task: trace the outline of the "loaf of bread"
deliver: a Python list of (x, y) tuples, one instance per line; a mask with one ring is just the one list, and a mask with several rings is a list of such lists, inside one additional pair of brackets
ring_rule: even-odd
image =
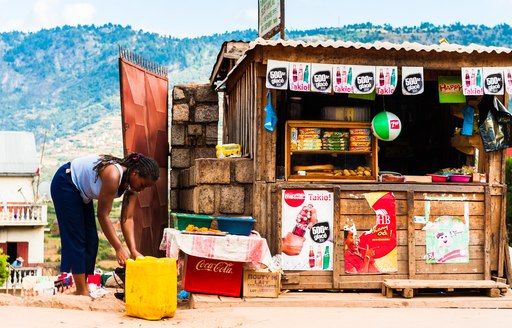
[(293, 169), (295, 171), (307, 171), (305, 172), (318, 171), (320, 172), (325, 171), (329, 171), (334, 169), (334, 165), (330, 164), (325, 164), (323, 165), (316, 165), (298, 166), (294, 166)]

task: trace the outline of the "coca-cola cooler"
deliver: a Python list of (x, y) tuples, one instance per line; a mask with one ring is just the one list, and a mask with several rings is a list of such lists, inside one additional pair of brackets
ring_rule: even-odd
[(189, 292), (220, 295), (237, 297), (241, 297), (241, 291), (244, 263), (197, 257), (185, 254), (183, 270), (182, 285), (183, 289)]

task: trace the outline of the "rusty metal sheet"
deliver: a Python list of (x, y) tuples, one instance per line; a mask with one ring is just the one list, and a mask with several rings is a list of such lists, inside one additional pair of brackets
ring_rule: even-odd
[(138, 249), (143, 255), (162, 256), (158, 248), (161, 240), (163, 230), (167, 224), (168, 218), (168, 157), (169, 153), (168, 138), (168, 82), (166, 70), (159, 67), (130, 52), (120, 50), (119, 66), (122, 124), (123, 122), (123, 143), (125, 155), (134, 152), (142, 153), (155, 159), (160, 167), (160, 177), (155, 186), (140, 193), (134, 214), (135, 226), (135, 238)]

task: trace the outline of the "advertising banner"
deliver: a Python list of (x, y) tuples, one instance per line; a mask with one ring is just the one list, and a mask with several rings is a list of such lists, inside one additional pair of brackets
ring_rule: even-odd
[(461, 67), (461, 75), (463, 90), (463, 94), (472, 96), (479, 95), (483, 95), (482, 74), (482, 67)]
[(375, 71), (378, 76), (378, 80), (375, 82), (377, 83), (376, 88), (376, 94), (381, 95), (392, 95), (396, 89), (397, 81), (397, 66), (377, 66)]
[(462, 219), (458, 217), (448, 216), (443, 216), (439, 217), (433, 222), (428, 222), (425, 228), (426, 232), (426, 263), (469, 263), (469, 214), (466, 218)]
[(344, 247), (345, 273), (356, 274), (379, 273), (395, 272), (398, 270), (397, 253), (396, 220), (396, 208), (394, 195), (390, 192), (374, 192), (365, 194), (365, 198), (370, 206), (374, 211), (376, 215), (376, 223), (370, 230), (364, 231), (358, 236), (357, 225), (351, 218), (346, 222), (344, 228), (344, 234), (345, 238)]
[(324, 190), (311, 190), (291, 189), (282, 191), (282, 243), (281, 247), (282, 257), (282, 270), (332, 270), (333, 254), (333, 196), (333, 192)]
[(310, 78), (311, 78), (310, 74), (311, 70), (310, 68), (311, 64), (309, 63), (291, 62), (289, 65), (289, 69), (291, 73), (291, 77), (289, 85), (290, 86), (290, 90), (295, 91), (310, 91)]
[(353, 70), (352, 66), (348, 65), (332, 65), (332, 75), (334, 76), (333, 89), (335, 93), (353, 93)]
[(439, 76), (438, 80), (438, 84), (439, 102), (442, 103), (466, 103), (466, 98), (462, 92), (462, 82), (460, 77), (456, 76)]
[(267, 64), (266, 81), (266, 88), (270, 89), (287, 90), (288, 86), (288, 74), (289, 62), (284, 61), (268, 60)]
[(371, 66), (355, 65), (357, 66), (352, 66), (353, 70), (354, 79), (353, 86), (353, 93), (360, 94), (369, 94), (373, 92), (375, 88), (375, 66)]
[(402, 93), (405, 95), (416, 95), (424, 93), (424, 82), (423, 67), (402, 67)]
[(484, 93), (491, 95), (504, 95), (504, 85), (503, 72), (503, 68), (489, 67), (483, 67), (483, 79)]
[(505, 88), (508, 94), (511, 95), (512, 95), (512, 67), (506, 67), (504, 68), (505, 80)]
[(312, 64), (312, 72), (311, 91), (314, 91), (324, 93), (330, 93), (332, 90), (332, 65), (324, 64)]

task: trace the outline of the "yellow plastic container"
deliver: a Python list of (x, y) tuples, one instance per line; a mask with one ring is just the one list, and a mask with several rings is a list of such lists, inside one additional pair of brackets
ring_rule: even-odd
[(147, 256), (145, 257), (140, 257), (135, 260), (128, 260), (126, 265), (125, 294), (126, 311), (127, 315), (141, 318), (149, 320), (159, 320), (165, 317), (174, 317), (177, 306), (177, 277), (176, 260), (169, 258), (158, 258)]

